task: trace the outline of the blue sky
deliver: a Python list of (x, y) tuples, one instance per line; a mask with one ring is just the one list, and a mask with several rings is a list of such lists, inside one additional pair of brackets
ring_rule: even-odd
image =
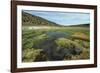
[(23, 11), (31, 14), (34, 15), (44, 18), (50, 21), (54, 22), (58, 24), (67, 26), (68, 25), (72, 25), (81, 24), (90, 23), (90, 14), (89, 13), (85, 13), (71, 12), (61, 12), (47, 11), (41, 11), (27, 10), (23, 10)]

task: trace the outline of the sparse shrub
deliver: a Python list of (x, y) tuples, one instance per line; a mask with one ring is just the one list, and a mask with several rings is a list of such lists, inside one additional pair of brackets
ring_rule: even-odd
[(70, 46), (70, 40), (69, 40), (65, 38), (60, 38), (56, 40), (55, 41), (58, 46), (61, 46), (66, 47), (67, 45)]
[(49, 60), (46, 53), (43, 51), (41, 51), (40, 54), (37, 55), (34, 61), (45, 61)]
[(64, 38), (60, 38), (55, 41), (58, 46), (60, 46), (64, 47), (68, 49), (78, 48), (82, 48), (78, 43), (68, 39)]
[(89, 59), (90, 57), (90, 52), (89, 51), (91, 50), (87, 49), (85, 49), (85, 47), (80, 55), (80, 59)]
[(73, 41), (76, 42), (82, 46), (83, 47), (87, 49), (90, 48), (90, 42), (82, 40), (76, 39)]
[(72, 55), (66, 55), (64, 58), (64, 60), (71, 60), (72, 59)]
[(37, 55), (39, 55), (42, 50), (43, 49), (35, 49), (31, 48), (33, 49), (27, 49), (23, 50), (22, 55), (22, 61), (25, 62), (30, 62), (34, 61)]
[(48, 38), (46, 34), (41, 34), (43, 35), (40, 35), (36, 37), (35, 36), (32, 42), (33, 44), (33, 48), (35, 45), (35, 47), (39, 46), (40, 43)]
[(74, 39), (79, 39), (89, 41), (90, 40), (88, 36), (86, 34), (79, 32), (77, 32), (73, 34), (72, 37)]
[(33, 45), (32, 40), (34, 39), (23, 39), (22, 42), (22, 46), (23, 50), (28, 48), (32, 48)]
[(90, 48), (90, 43), (89, 42), (83, 41), (83, 47), (87, 49)]
[(80, 43), (80, 40), (78, 39), (74, 39), (74, 42)]
[(72, 55), (71, 58), (71, 60), (79, 60), (80, 59), (80, 55)]
[[(65, 53), (64, 60), (70, 60), (75, 59), (79, 59), (79, 55), (80, 55), (83, 49), (83, 47), (81, 45), (74, 41), (64, 38), (60, 38), (55, 41), (56, 43), (59, 47), (61, 49), (67, 49), (63, 51), (65, 52), (62, 53)], [(64, 48), (62, 48), (62, 47), (63, 47)]]
[(76, 60), (85, 59), (89, 59), (90, 58), (90, 54), (89, 49), (85, 49), (85, 48), (81, 51), (83, 52), (79, 55), (73, 55), (71, 56), (71, 60)]

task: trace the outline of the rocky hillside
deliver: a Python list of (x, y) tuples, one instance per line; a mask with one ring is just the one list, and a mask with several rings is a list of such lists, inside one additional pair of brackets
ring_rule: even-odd
[(24, 12), (22, 12), (22, 25), (25, 26), (61, 26), (57, 24), (48, 20), (38, 16), (32, 15), (28, 13)]

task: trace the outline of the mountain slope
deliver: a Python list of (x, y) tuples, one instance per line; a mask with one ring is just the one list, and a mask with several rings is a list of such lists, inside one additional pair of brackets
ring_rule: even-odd
[(71, 25), (71, 27), (90, 27), (90, 26), (89, 22), (88, 24), (81, 24), (75, 25)]
[(41, 17), (29, 14), (30, 13), (22, 12), (22, 25), (25, 26), (61, 26), (53, 22), (47, 20)]

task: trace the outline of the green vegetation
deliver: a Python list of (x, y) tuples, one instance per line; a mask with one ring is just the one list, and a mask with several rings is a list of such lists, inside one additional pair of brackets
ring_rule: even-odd
[(72, 37), (73, 39), (77, 38), (75, 39), (80, 39), (84, 40), (89, 41), (89, 36), (86, 35), (86, 34), (78, 32), (77, 32), (73, 34)]
[(24, 62), (28, 62), (26, 61), (30, 62), (34, 61), (37, 55), (39, 55), (41, 51), (41, 49), (36, 50), (32, 48), (30, 49), (23, 50), (23, 55), (22, 53), (23, 58), (22, 58)]
[(60, 46), (64, 47), (68, 49), (77, 48), (81, 48), (81, 47), (78, 43), (68, 39), (64, 38), (59, 38), (59, 39), (55, 41), (58, 46)]
[[(48, 61), (65, 60), (76, 60), (89, 59), (90, 57), (90, 33), (89, 33), (90, 31), (89, 26), (85, 27), (79, 26), (64, 27), (59, 27), (59, 25), (55, 23), (49, 21), (45, 19), (26, 13), (23, 12), (22, 23), (23, 27), (22, 28), (22, 61), (25, 62), (31, 62), (44, 61)], [(45, 28), (45, 29), (41, 27), (42, 28), (34, 29), (36, 28), (29, 29), (29, 27), (38, 26), (42, 26), (42, 25), (47, 27), (49, 28)]]
[[(64, 26), (64, 30), (63, 28), (62, 30), (63, 27), (62, 28), (56, 29), (41, 29), (43, 28), (39, 29), (34, 29), (28, 30), (30, 29), (24, 29), (23, 32), (22, 40), (23, 56), (23, 62), (27, 62), (40, 61), (47, 61), (51, 60), (49, 61), (56, 60), (74, 60), (85, 59), (89, 59), (89, 48), (90, 50), (89, 41), (89, 30), (88, 28), (84, 28), (80, 29), (79, 27), (66, 27), (66, 30)], [(40, 53), (41, 49), (42, 51), (42, 56)], [(67, 34), (68, 35), (63, 35), (63, 34)], [(78, 37), (76, 39), (75, 35), (76, 36)], [(55, 58), (58, 57), (57, 59)], [(73, 36), (74, 34), (75, 36)]]

